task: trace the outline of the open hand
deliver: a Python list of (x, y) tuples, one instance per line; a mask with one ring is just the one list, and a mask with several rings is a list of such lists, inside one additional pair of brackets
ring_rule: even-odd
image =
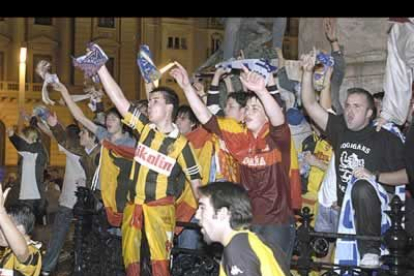
[(188, 74), (186, 70), (182, 65), (177, 62), (174, 63), (178, 66), (177, 67), (171, 70), (169, 74), (176, 80), (179, 86), (183, 89), (187, 88), (187, 87), (191, 86), (191, 83)]
[(240, 76), (240, 79), (243, 85), (248, 89), (254, 92), (260, 92), (265, 90), (266, 88), (265, 78), (256, 72), (250, 71), (243, 65), (243, 72)]
[(382, 126), (386, 124), (388, 121), (385, 119), (381, 117), (380, 116), (377, 120), (377, 122), (376, 131), (379, 132), (381, 130)]
[(323, 25), (325, 34), (329, 42), (333, 42), (337, 40), (336, 29), (336, 19), (332, 18), (324, 18), (323, 21)]
[(57, 117), (56, 112), (53, 112), (52, 114), (51, 112), (47, 118), (47, 121), (48, 125), (54, 127), (52, 126), (57, 126), (55, 125), (59, 122), (58, 121)]
[(300, 63), (304, 71), (309, 72), (313, 72), (314, 67), (316, 62), (316, 51), (314, 48), (314, 50), (309, 53), (310, 54), (305, 54), (301, 56), (301, 63)]

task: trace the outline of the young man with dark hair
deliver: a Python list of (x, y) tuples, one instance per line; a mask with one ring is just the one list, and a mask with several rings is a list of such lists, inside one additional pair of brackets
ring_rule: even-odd
[(286, 264), (286, 260), (282, 252), (265, 244), (259, 237), (248, 229), (253, 219), (252, 209), (249, 197), (246, 191), (240, 184), (236, 184), (229, 182), (213, 182), (198, 189), (200, 196), (198, 209), (196, 213), (196, 217), (199, 221), (201, 227), (201, 231), (208, 242), (212, 241), (221, 243), (224, 247), (223, 255), (220, 266), (220, 275), (246, 275), (268, 276), (289, 275), (289, 270)]
[(31, 126), (26, 126), (20, 135), (16, 135), (13, 128), (9, 128), (7, 131), (10, 141), (23, 159), (19, 167), (20, 185), (19, 200), (23, 201), (27, 204), (31, 206), (36, 217), (36, 221), (39, 225), (43, 223), (43, 216), (45, 209), (45, 198), (44, 175), (44, 171), (48, 162), (48, 154), (40, 139), (37, 129)]
[[(62, 125), (58, 124), (56, 114), (51, 113), (46, 120), (50, 128), (47, 128), (42, 122), (38, 122), (38, 127), (45, 133), (58, 142), (58, 150), (66, 155), (66, 163), (64, 175), (62, 180), (62, 184), (57, 211), (54, 220), (50, 237), (44, 257), (42, 267), (42, 275), (49, 275), (55, 268), (58, 262), (59, 256), (70, 228), (73, 217), (73, 208), (77, 200), (75, 193), (78, 186), (85, 186), (86, 181), (86, 177), (84, 164), (86, 156), (85, 149), (80, 142), (80, 128), (74, 124), (70, 124), (64, 129)], [(85, 147), (85, 140), (83, 139), (83, 143)], [(90, 139), (92, 143), (94, 139)], [(82, 161), (82, 154), (84, 156)]]
[(42, 263), (41, 260), (41, 254), (39, 249), (41, 244), (33, 242), (29, 236), (34, 227), (35, 217), (30, 207), (23, 204), (9, 206), (6, 211), (4, 204), (11, 188), (6, 189), (4, 194), (0, 183), (0, 246), (7, 247), (0, 261), (0, 272), (11, 271), (13, 275), (35, 276), (39, 275)]
[(199, 124), (199, 123), (196, 117), (191, 109), (188, 105), (181, 105), (178, 110), (175, 122), (181, 134), (185, 135), (196, 129)]
[(178, 129), (173, 122), (178, 109), (178, 96), (172, 89), (160, 86), (149, 93), (148, 118), (144, 115), (126, 99), (121, 89), (112, 77), (104, 65), (108, 59), (106, 55), (98, 45), (91, 43), (87, 54), (74, 60), (74, 64), (92, 76), (98, 75), (108, 95), (121, 114), (128, 125), (139, 132), (140, 136), (130, 176), (131, 180), (135, 185), (131, 185), (128, 194), (128, 201), (124, 209), (122, 225), (122, 239), (124, 263), (128, 275), (140, 275), (141, 265), (141, 248), (143, 234), (147, 236), (151, 258), (151, 267), (153, 275), (170, 275), (169, 268), (169, 262), (174, 230), (175, 230), (176, 201), (177, 191), (182, 183), (186, 179), (190, 182), (194, 192), (201, 183), (200, 171), (192, 149), (187, 139), (179, 133)]
[(240, 167), (240, 183), (247, 189), (253, 208), (253, 219), (252, 230), (256, 233), (262, 235), (267, 243), (279, 246), (286, 254), (289, 261), (292, 255), (295, 236), (294, 220), (292, 207), (290, 169), (291, 165), (291, 138), (290, 131), (285, 119), (282, 109), (266, 88), (265, 79), (257, 73), (248, 71), (246, 67), (241, 77), (242, 83), (249, 89), (255, 92), (248, 93), (245, 115), (244, 114), (245, 127), (235, 120), (213, 116), (203, 103), (194, 90), (190, 83), (187, 71), (178, 63), (178, 68), (174, 68), (170, 73), (183, 90), (191, 107), (203, 126), (223, 140), (228, 150), (237, 161)]

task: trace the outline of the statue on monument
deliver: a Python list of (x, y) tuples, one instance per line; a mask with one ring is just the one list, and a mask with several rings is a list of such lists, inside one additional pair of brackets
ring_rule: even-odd
[[(262, 58), (269, 59), (276, 58), (275, 46), (281, 48), (286, 27), (287, 18), (232, 18), (222, 18), (221, 21), (224, 24), (225, 28), (224, 42), (218, 50), (206, 60), (206, 62), (197, 69), (198, 73), (222, 61), (237, 57), (238, 53), (242, 50), (244, 54), (245, 58), (257, 59)], [(263, 45), (272, 40), (272, 47), (270, 48)]]

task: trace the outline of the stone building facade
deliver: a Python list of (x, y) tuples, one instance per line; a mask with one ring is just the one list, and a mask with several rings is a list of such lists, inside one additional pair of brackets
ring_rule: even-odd
[[(144, 43), (148, 44), (154, 56), (154, 61), (159, 68), (171, 61), (178, 61), (191, 72), (203, 63), (220, 45), (223, 40), (223, 27), (217, 18), (166, 17), (162, 18), (102, 17), (57, 18), (45, 17), (12, 18), (0, 17), (0, 166), (16, 166), (18, 158), (17, 153), (4, 133), (7, 128), (17, 123), (19, 111), (18, 95), (19, 89), (19, 53), (21, 47), (27, 47), (26, 77), (24, 109), (30, 113), (35, 105), (41, 104), (41, 80), (35, 73), (34, 69), (38, 61), (44, 59), (52, 62), (52, 73), (57, 73), (61, 82), (65, 84), (72, 94), (83, 94), (84, 74), (72, 66), (70, 57), (84, 54), (87, 41), (97, 42), (109, 56), (108, 68), (124, 92), (128, 99), (140, 99), (145, 97), (144, 85), (136, 61), (139, 45)], [(285, 51), (289, 58), (297, 58), (297, 30), (299, 22), (297, 18), (289, 20), (287, 33), (285, 39)], [(64, 167), (65, 155), (59, 153), (56, 143), (45, 141), (50, 154), (50, 166)], [(71, 123), (73, 119), (66, 107), (56, 105), (51, 108), (65, 125)], [(172, 78), (166, 73), (159, 84), (170, 86), (178, 91), (181, 101), (185, 102), (184, 96)], [(93, 115), (83, 101), (80, 106), (89, 117)], [(60, 98), (57, 92), (51, 92), (51, 97), (54, 101)], [(105, 102), (107, 108), (111, 104), (106, 97)]]

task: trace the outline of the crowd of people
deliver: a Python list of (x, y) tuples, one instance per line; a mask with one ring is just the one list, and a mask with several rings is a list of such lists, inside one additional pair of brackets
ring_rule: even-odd
[[(55, 78), (48, 83), (59, 93), (76, 122), (67, 126), (61, 124), (54, 111), (30, 120), (30, 124), (19, 131), (13, 126), (6, 133), (21, 157), (17, 179), (0, 189), (0, 245), (8, 247), (1, 261), (3, 269), (17, 271), (24, 275), (50, 275), (55, 269), (72, 221), (77, 187), (91, 189), (96, 202), (95, 210), (103, 211), (107, 234), (120, 237), (125, 275), (170, 275), (170, 259), (174, 236), (178, 236), (178, 246), (197, 250), (202, 244), (199, 231), (175, 227), (177, 221), (190, 221), (200, 225), (204, 243), (221, 243), (224, 249), (220, 262), (220, 275), (289, 275), (296, 235), (297, 213), (304, 206), (310, 207), (316, 218), (313, 224), (315, 231), (373, 236), (380, 236), (389, 226), (389, 218), (384, 214), (393, 195), (399, 195), (406, 203), (407, 218), (413, 214), (412, 188), (406, 184), (414, 183), (414, 132), (412, 120), (412, 50), (409, 46), (414, 38), (414, 19), (398, 20), (390, 33), (384, 90), (377, 93), (358, 87), (348, 89), (345, 102), (341, 104), (339, 94), (346, 68), (343, 50), (337, 36), (335, 19), (326, 18), (322, 27), (332, 49), (330, 53), (314, 49), (300, 58), (303, 74), (300, 82), (289, 79), (281, 49), (275, 44), (278, 58), (277, 70), (268, 72), (269, 78), (253, 67), (242, 66), (241, 70), (218, 67), (208, 87), (204, 80), (194, 77), (179, 63), (169, 72), (185, 95), (188, 105), (180, 105), (177, 91), (146, 81), (146, 100), (129, 101), (106, 67), (108, 57), (99, 45), (89, 42), (85, 55), (73, 59), (74, 66), (83, 71), (109, 98), (114, 106), (105, 111), (99, 96), (94, 98), (94, 118), (88, 118), (79, 107), (65, 86)], [(66, 157), (65, 176), (52, 187), (60, 192), (50, 239), (43, 257), (37, 244), (29, 236), (36, 222), (42, 223), (46, 194), (44, 173), (49, 157), (40, 138), (42, 132), (55, 140)], [(367, 240), (353, 241), (339, 239), (330, 241), (329, 251), (325, 260), (373, 269), (381, 267), (381, 255), (386, 253), (380, 242)], [(5, 207), (7, 193), (17, 189), (18, 204)], [(235, 78), (242, 83), (242, 91), (234, 91), (232, 84)], [(412, 232), (411, 222), (406, 220), (407, 231)], [(222, 95), (227, 95), (224, 107), (221, 103)], [(226, 55), (232, 55), (226, 46)]]

